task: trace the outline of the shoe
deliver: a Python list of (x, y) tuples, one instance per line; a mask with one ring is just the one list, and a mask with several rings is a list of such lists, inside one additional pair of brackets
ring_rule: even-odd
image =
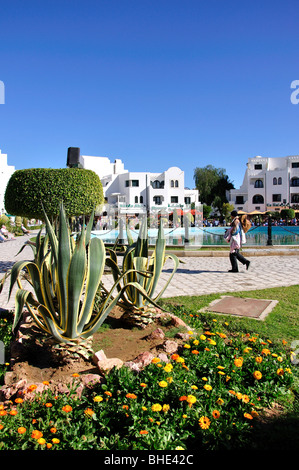
[(227, 272), (238, 272), (238, 270), (230, 270)]
[(250, 265), (250, 261), (247, 261), (246, 264), (246, 270), (248, 270)]

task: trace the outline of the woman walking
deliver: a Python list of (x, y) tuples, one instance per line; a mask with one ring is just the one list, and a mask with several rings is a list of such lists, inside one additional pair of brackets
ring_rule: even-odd
[[(241, 262), (241, 263), (246, 266), (247, 271), (251, 262), (244, 257), (244, 256), (239, 253), (242, 243), (242, 226), (236, 210), (234, 210), (230, 213), (233, 219), (231, 223), (231, 227), (228, 239), (227, 239), (230, 243), (230, 254), (231, 270), (228, 272), (238, 272), (238, 265), (237, 261)], [(243, 233), (244, 237), (246, 235)]]

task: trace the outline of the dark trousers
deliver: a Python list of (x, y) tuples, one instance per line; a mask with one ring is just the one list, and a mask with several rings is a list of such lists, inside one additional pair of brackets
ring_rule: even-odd
[(245, 257), (239, 253), (239, 249), (237, 249), (232, 253), (230, 253), (230, 259), (232, 267), (232, 270), (236, 272), (238, 271), (238, 265), (237, 260), (241, 262), (243, 265), (247, 263), (247, 261)]

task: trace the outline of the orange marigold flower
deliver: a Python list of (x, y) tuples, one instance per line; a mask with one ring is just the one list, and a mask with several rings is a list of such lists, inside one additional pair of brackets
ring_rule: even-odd
[(52, 403), (48, 402), (44, 404), (46, 405), (45, 406), (49, 408), (53, 406)]
[(30, 392), (34, 391), (37, 387), (37, 385), (33, 384), (31, 384), (27, 389), (28, 392)]
[(106, 391), (103, 393), (110, 397), (112, 396), (112, 393), (110, 391)]
[(269, 355), (270, 354), (270, 350), (266, 348), (262, 349), (261, 353), (265, 355)]
[(52, 441), (53, 444), (57, 444), (60, 443), (60, 440), (56, 438), (53, 438)]
[(179, 401), (183, 401), (187, 400), (187, 396), (181, 396), (179, 399)]
[(257, 363), (261, 363), (263, 359), (261, 356), (257, 356), (255, 359), (255, 360)]
[(51, 433), (55, 434), (57, 431), (56, 427), (51, 427), (50, 430)]
[(146, 430), (142, 430), (138, 433), (142, 435), (147, 435), (148, 433), (148, 431)]
[(89, 416), (93, 416), (94, 412), (91, 408), (86, 408), (84, 411), (85, 415)]
[(72, 376), (73, 377), (78, 378), (76, 377), (80, 377), (81, 376), (77, 373), (73, 373)]
[(126, 397), (131, 399), (135, 399), (138, 397), (133, 393), (129, 393), (125, 395), (127, 396)]
[(140, 386), (144, 388), (148, 387), (146, 386), (148, 385), (144, 383), (140, 383)]
[(0, 410), (0, 416), (5, 416), (7, 414), (6, 410)]
[(152, 360), (152, 363), (156, 364), (154, 363), (159, 363), (160, 361), (160, 359), (156, 357), (155, 356)]
[(23, 403), (23, 399), (19, 397), (20, 398), (16, 398), (15, 400), (15, 403)]
[(43, 433), (41, 431), (37, 430), (33, 430), (31, 434), (31, 437), (35, 439), (38, 439), (42, 437), (43, 435)]
[(192, 350), (191, 353), (195, 355), (199, 354), (199, 351), (197, 350)]
[(15, 416), (18, 414), (18, 411), (14, 409), (12, 409), (9, 413), (10, 415)]
[(72, 411), (72, 407), (70, 405), (66, 405), (62, 407), (62, 411), (66, 412), (67, 413), (71, 412)]
[(21, 434), (25, 434), (26, 432), (26, 428), (24, 427), (19, 427), (17, 430), (18, 433)]
[(243, 358), (241, 357), (237, 358), (234, 360), (234, 365), (237, 367), (241, 367), (243, 364)]
[(220, 416), (220, 412), (217, 410), (213, 410), (212, 415), (215, 419), (218, 419)]
[(43, 381), (42, 383), (45, 385), (49, 385), (49, 381)]
[(171, 357), (171, 359), (176, 360), (179, 358), (179, 355), (175, 353), (176, 354), (172, 354)]
[(277, 371), (277, 375), (282, 376), (284, 375), (284, 369), (283, 368), (279, 368)]
[(244, 417), (251, 420), (252, 418), (253, 420), (253, 416), (249, 413), (244, 413)]
[(262, 373), (259, 371), (254, 371), (253, 375), (256, 380), (260, 380), (262, 377)]

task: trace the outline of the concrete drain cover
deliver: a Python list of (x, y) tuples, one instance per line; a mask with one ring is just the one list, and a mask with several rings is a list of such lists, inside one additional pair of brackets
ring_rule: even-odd
[(248, 298), (241, 298), (229, 296), (223, 296), (222, 298), (212, 302), (205, 310), (211, 312), (238, 316), (258, 319), (263, 320), (272, 310), (278, 302), (274, 300), (256, 299)]

